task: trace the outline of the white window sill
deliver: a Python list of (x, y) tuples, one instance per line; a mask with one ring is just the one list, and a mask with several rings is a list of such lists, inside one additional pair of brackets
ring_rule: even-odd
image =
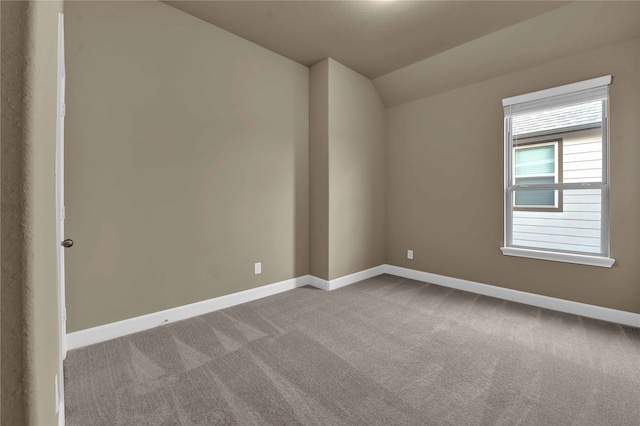
[(542, 260), (556, 261), (561, 262), (578, 264), (610, 268), (615, 263), (615, 259), (607, 257), (587, 255), (566, 253), (555, 252), (540, 250), (522, 248), (506, 247), (501, 247), (502, 255), (510, 256), (523, 257)]

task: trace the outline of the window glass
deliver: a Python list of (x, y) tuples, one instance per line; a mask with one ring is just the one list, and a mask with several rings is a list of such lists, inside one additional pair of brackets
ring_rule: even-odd
[(537, 146), (533, 147), (516, 149), (515, 162), (515, 176), (550, 174), (555, 174), (555, 147), (552, 145), (545, 145), (543, 146)]
[(569, 92), (560, 95), (541, 98), (529, 101), (509, 103), (511, 99), (528, 97), (523, 95), (505, 100), (505, 151), (508, 155), (506, 166), (505, 216), (506, 220), (505, 246), (509, 247), (593, 255), (608, 256), (608, 184), (606, 180), (606, 165), (608, 113), (608, 85)]
[[(517, 185), (529, 185), (552, 184), (558, 182), (558, 170), (556, 162), (557, 146), (557, 142), (551, 143), (535, 144), (514, 148), (514, 183)], [(522, 208), (557, 208), (558, 200), (554, 190), (550, 189), (542, 190), (518, 191), (514, 197), (514, 206)]]

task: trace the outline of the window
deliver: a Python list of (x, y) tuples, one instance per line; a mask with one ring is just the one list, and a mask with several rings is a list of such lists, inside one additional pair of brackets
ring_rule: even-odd
[(609, 256), (608, 188), (608, 86), (611, 82), (611, 75), (594, 79), (504, 99), (505, 130), (505, 242), (501, 250), (506, 255), (610, 267), (615, 263)]
[[(562, 141), (553, 141), (549, 142), (519, 143), (513, 147), (514, 171), (514, 184), (523, 185), (560, 183), (561, 179), (562, 163), (559, 159), (561, 155)], [(520, 191), (514, 195), (514, 211), (562, 211), (562, 197), (560, 192), (549, 189), (540, 190)]]

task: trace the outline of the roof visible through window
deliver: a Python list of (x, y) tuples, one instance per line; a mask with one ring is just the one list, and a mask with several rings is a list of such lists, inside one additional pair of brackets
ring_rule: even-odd
[(552, 133), (551, 130), (561, 129), (565, 131), (572, 128), (584, 128), (590, 125), (597, 127), (602, 121), (602, 101), (598, 100), (566, 106), (551, 108), (540, 111), (529, 112), (513, 116), (512, 131), (514, 135), (525, 135), (543, 133)]

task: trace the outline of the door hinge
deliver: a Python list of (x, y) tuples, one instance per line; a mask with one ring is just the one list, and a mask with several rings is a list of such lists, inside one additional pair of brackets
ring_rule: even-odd
[(62, 308), (62, 321), (65, 322), (66, 322), (67, 318), (67, 313), (66, 308)]
[(61, 113), (62, 117), (65, 117), (66, 115), (66, 103), (62, 103), (61, 108)]
[(65, 206), (62, 206), (61, 211), (61, 219), (64, 220), (66, 219), (66, 211)]

